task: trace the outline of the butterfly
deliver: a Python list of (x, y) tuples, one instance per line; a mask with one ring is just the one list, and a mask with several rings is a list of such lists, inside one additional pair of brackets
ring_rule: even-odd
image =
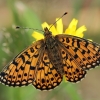
[(0, 76), (0, 82), (6, 85), (15, 87), (17, 86), (21, 87), (22, 86), (26, 86), (30, 84), (31, 84), (36, 88), (42, 90), (47, 90), (52, 89), (59, 85), (62, 81), (64, 76), (66, 80), (67, 81), (75, 83), (81, 80), (86, 74), (89, 69), (94, 68), (100, 64), (100, 45), (91, 41), (81, 38), (74, 36), (64, 34), (60, 34), (55, 36), (52, 36), (52, 34), (47, 27), (45, 28), (44, 29), (44, 37), (46, 38), (37, 41), (35, 42), (27, 48), (20, 53), (1, 71)]

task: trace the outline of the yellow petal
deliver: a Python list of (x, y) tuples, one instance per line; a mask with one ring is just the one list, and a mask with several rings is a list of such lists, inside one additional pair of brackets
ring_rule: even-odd
[(37, 40), (44, 39), (44, 38), (43, 34), (39, 33), (35, 31), (36, 32), (33, 32), (32, 36)]
[[(56, 26), (52, 26), (50, 29), (50, 31), (51, 31), (53, 35), (57, 35), (58, 33), (55, 27)], [(51, 26), (51, 25), (50, 24), (50, 26)]]
[(76, 30), (76, 34), (79, 34), (87, 30), (87, 29), (84, 25), (82, 26)]
[(83, 32), (87, 30), (85, 26), (84, 25), (82, 26), (76, 30), (75, 36), (83, 37)]
[(76, 25), (77, 27), (78, 20), (74, 19), (73, 19), (69, 25), (68, 28), (74, 28), (75, 31), (76, 29)]
[(75, 31), (72, 27), (72, 29), (69, 28), (65, 30), (65, 34), (74, 35)]
[(43, 29), (47, 27), (49, 29), (50, 26), (45, 22), (42, 24), (42, 27)]
[(73, 36), (81, 37), (81, 38), (85, 35), (82, 33), (78, 34), (80, 35), (76, 34)]
[[(42, 24), (43, 30), (46, 27), (49, 29), (50, 28), (50, 30), (52, 32), (53, 35), (57, 35), (57, 33), (58, 33), (54, 25), (53, 25), (52, 28), (51, 25), (49, 25), (45, 22)], [(50, 27), (51, 27), (51, 28)]]
[(75, 35), (74, 33), (75, 33), (78, 21), (79, 20), (73, 19), (66, 30), (65, 31), (66, 34)]
[[(63, 33), (63, 26), (62, 19), (57, 18), (56, 19), (57, 22), (56, 23), (57, 24), (56, 27), (57, 30), (59, 34)], [(57, 21), (58, 19), (60, 20), (58, 21)]]

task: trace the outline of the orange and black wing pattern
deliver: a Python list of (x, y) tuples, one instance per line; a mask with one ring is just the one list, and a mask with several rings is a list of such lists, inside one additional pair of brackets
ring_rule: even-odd
[(85, 75), (87, 71), (88, 70), (92, 68), (94, 68), (100, 64), (100, 48), (99, 44), (97, 44), (88, 40), (87, 40), (73, 36), (61, 34), (62, 35), (57, 35), (55, 38), (57, 42), (59, 45), (60, 50), (61, 50), (64, 67), (65, 75), (67, 81), (74, 82), (80, 81), (83, 77), (84, 78)]
[[(39, 51), (40, 52), (41, 51), (42, 53), (43, 49), (42, 50), (43, 46), (43, 41), (41, 40), (39, 41), (38, 41), (34, 43), (19, 54), (13, 59), (11, 63), (10, 63), (4, 68), (0, 74), (0, 81), (4, 84), (10, 86), (22, 86), (27, 85), (33, 82), (34, 81), (36, 66), (37, 66), (40, 55)], [(34, 59), (34, 63), (33, 61)]]
[(48, 56), (48, 55), (47, 51), (44, 51), (42, 57), (41, 55), (41, 59), (39, 60), (41, 60), (38, 67), (36, 68), (38, 68), (36, 72), (35, 78), (35, 82), (34, 80), (32, 84), (38, 89), (43, 90), (47, 90), (52, 89), (59, 85), (62, 81), (62, 77), (63, 78), (56, 70), (50, 60)]
[(15, 86), (13, 87), (20, 86), (18, 87), (22, 86), (25, 86), (31, 84), (32, 84), (38, 89), (43, 90), (47, 90), (52, 89), (61, 83), (62, 79), (62, 77), (57, 72), (54, 68), (52, 63), (51, 63), (46, 50), (45, 47), (45, 46), (42, 40), (38, 41), (34, 43), (26, 49), (19, 54), (19, 55), (14, 58), (12, 62), (5, 67), (0, 74), (0, 81), (4, 84), (10, 86)]
[[(60, 69), (62, 70), (61, 72), (56, 69), (58, 66), (55, 66), (54, 62), (52, 62), (52, 58), (48, 57), (51, 56), (48, 54), (53, 54), (55, 52), (52, 52), (46, 48), (46, 45), (49, 45), (44, 43), (44, 40), (40, 40), (34, 43), (19, 54), (13, 59), (11, 63), (10, 63), (4, 68), (0, 74), (0, 82), (6, 85), (11, 86), (15, 86), (13, 87), (20, 86), (25, 86), (31, 84), (36, 88), (42, 90), (47, 90), (52, 89), (59, 85), (62, 82), (63, 76), (65, 77), (67, 81), (72, 82), (77, 82), (84, 78), (84, 77), (89, 69), (94, 68), (100, 64), (100, 48), (99, 44), (97, 44), (88, 40), (86, 40), (82, 38), (77, 37), (68, 35), (60, 34), (61, 35), (56, 35), (54, 38), (56, 42), (57, 46), (58, 51), (59, 50), (60, 56), (58, 57), (61, 61), (63, 66), (60, 66)], [(54, 55), (53, 58), (54, 56), (56, 60), (56, 58)], [(52, 44), (53, 43), (49, 44), (52, 45)], [(65, 73), (62, 73), (63, 72)]]

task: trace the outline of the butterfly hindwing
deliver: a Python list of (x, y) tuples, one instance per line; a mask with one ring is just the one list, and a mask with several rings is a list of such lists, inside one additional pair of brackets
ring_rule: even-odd
[(47, 90), (52, 89), (60, 84), (62, 80), (62, 76), (55, 70), (57, 69), (54, 69), (53, 65), (50, 60), (48, 56), (48, 55), (47, 51), (44, 51), (43, 56), (41, 56), (40, 60), (41, 58), (41, 60), (38, 67), (36, 72), (35, 81), (33, 81), (33, 85), (38, 89), (43, 90)]
[(81, 80), (83, 77), (84, 79), (84, 77), (86, 73), (87, 72), (80, 67), (82, 65), (77, 61), (76, 60), (68, 51), (69, 50), (65, 50), (67, 49), (62, 47), (60, 50), (61, 50), (62, 54), (63, 63), (64, 67), (63, 65), (64, 72), (64, 76), (65, 76), (67, 81), (72, 82), (77, 82)]

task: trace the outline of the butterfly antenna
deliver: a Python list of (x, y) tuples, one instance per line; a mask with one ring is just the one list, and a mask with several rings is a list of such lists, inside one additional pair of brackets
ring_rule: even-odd
[(28, 29), (35, 30), (43, 32), (45, 31), (42, 30), (31, 28), (24, 27), (16, 26), (16, 29)]
[(61, 19), (61, 18), (67, 14), (69, 13), (67, 12), (65, 12), (62, 16), (55, 21), (51, 26), (50, 25), (49, 31), (51, 27), (56, 24), (57, 21)]

